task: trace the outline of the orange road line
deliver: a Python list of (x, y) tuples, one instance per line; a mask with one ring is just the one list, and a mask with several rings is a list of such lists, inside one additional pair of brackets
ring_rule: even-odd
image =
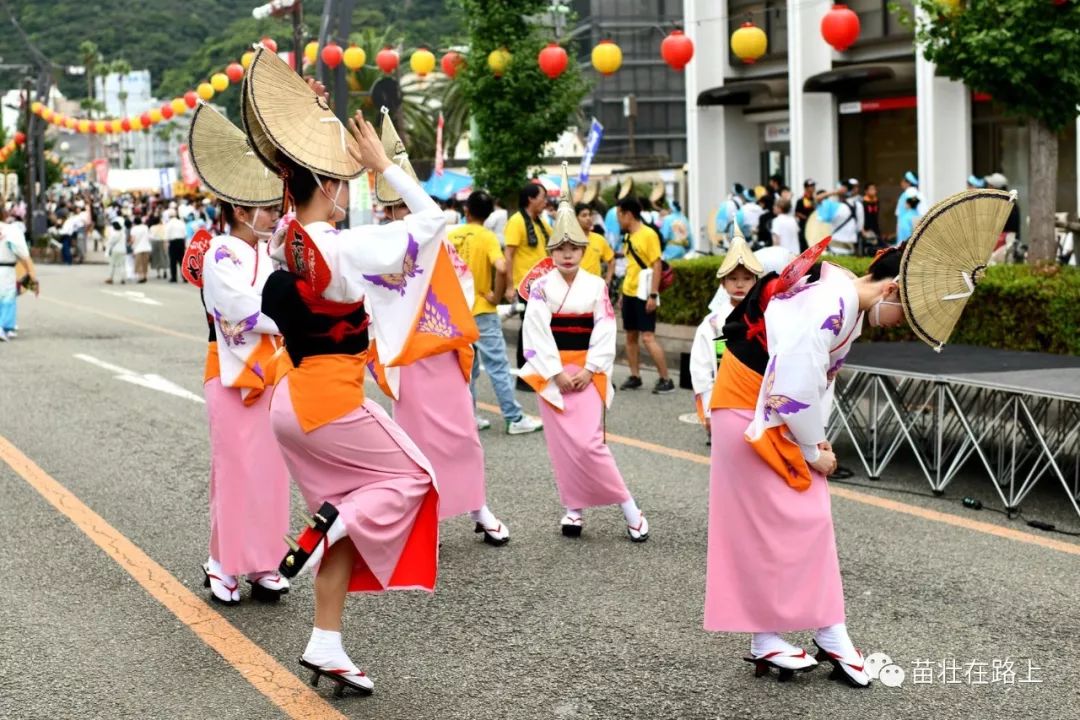
[[(1080, 555), (1080, 545), (1045, 537), (955, 515), (932, 510), (837, 486), (829, 486), (833, 496), (883, 509), (906, 514), (926, 520), (945, 524), (1066, 553)], [(642, 450), (706, 466), (710, 463), (710, 457), (633, 438), (608, 433), (606, 437), (609, 441)], [(205, 338), (179, 332), (148, 323), (50, 298), (43, 298), (55, 303), (67, 306), (77, 310), (91, 312), (110, 319), (181, 338), (205, 342)], [(499, 407), (486, 403), (478, 403), (479, 408), (497, 414), (501, 414)]]
[[(1080, 545), (1040, 536), (993, 524), (908, 504), (847, 488), (830, 485), (830, 493), (835, 497), (940, 523), (1071, 554), (1080, 555)], [(607, 441), (707, 466), (710, 462), (710, 457), (632, 438), (607, 433)], [(485, 403), (478, 403), (478, 408), (501, 415), (500, 407)]]
[(162, 567), (4, 438), (0, 435), (0, 458), (112, 559), (150, 594), (238, 672), (257, 690), (293, 719), (312, 718), (341, 720), (345, 717), (320, 696), (182, 584)]

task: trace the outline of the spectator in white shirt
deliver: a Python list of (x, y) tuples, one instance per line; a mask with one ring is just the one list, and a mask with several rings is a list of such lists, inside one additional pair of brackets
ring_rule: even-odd
[(141, 216), (135, 216), (130, 233), (132, 249), (135, 261), (135, 273), (138, 283), (147, 283), (147, 276), (152, 248), (150, 238), (149, 228), (145, 225)]
[(797, 255), (800, 251), (798, 222), (790, 212), (791, 208), (791, 201), (782, 197), (776, 202), (775, 215), (771, 227), (773, 245), (779, 246)]
[(170, 267), (170, 273), (169, 282), (174, 283), (178, 282), (178, 268), (182, 262), (186, 247), (186, 225), (184, 221), (177, 218), (174, 210), (167, 210), (164, 235), (167, 242)]

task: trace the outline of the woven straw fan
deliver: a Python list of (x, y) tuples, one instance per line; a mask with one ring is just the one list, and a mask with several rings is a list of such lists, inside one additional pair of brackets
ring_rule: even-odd
[(805, 235), (807, 246), (811, 247), (830, 236), (832, 231), (831, 223), (822, 221), (816, 210), (808, 217), (805, 229)]
[(956, 194), (938, 203), (920, 220), (906, 246), (901, 261), (899, 280), (901, 301), (909, 324), (919, 337), (937, 351), (947, 342), (984, 271), (1013, 206), (1015, 194), (998, 190), (973, 190)]
[(357, 149), (356, 140), (330, 109), (326, 99), (316, 95), (285, 61), (265, 48), (259, 48), (248, 70), (247, 83), (253, 123), (249, 123), (249, 133), (263, 154), (263, 142), (258, 135), (260, 130), (277, 150), (298, 164), (318, 174), (340, 179), (350, 179), (359, 175), (364, 168), (347, 152), (349, 147)]
[(189, 143), (193, 165), (202, 182), (215, 194), (229, 203), (244, 206), (265, 206), (279, 203), (283, 194), (283, 184), (280, 178), (259, 160), (250, 146), (244, 133), (209, 105), (202, 104), (196, 110), (190, 126)]

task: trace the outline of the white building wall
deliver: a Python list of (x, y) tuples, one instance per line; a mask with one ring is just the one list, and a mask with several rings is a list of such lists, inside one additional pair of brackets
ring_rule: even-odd
[(800, 188), (804, 179), (813, 177), (820, 187), (832, 186), (839, 178), (837, 129), (838, 121), (835, 97), (830, 93), (804, 93), (803, 88), (806, 80), (815, 75), (832, 69), (833, 50), (820, 38), (820, 20), (830, 8), (829, 3), (788, 2), (788, 17), (789, 110), (790, 114), (791, 180), (793, 187)]
[(921, 194), (929, 205), (966, 188), (966, 180), (971, 171), (972, 149), (970, 92), (962, 83), (935, 76), (935, 66), (920, 55), (916, 59), (916, 75), (918, 139), (918, 169)]

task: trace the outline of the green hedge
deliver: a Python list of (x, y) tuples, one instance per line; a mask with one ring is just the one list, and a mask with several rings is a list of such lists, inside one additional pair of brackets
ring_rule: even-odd
[[(1080, 268), (1053, 266), (1043, 268), (1024, 265), (999, 265), (988, 268), (949, 343), (1008, 349), (1080, 355)], [(663, 294), (658, 318), (661, 322), (696, 326), (708, 311), (708, 305), (718, 285), (715, 274), (722, 260), (718, 255), (673, 262), (677, 275), (677, 283)], [(867, 328), (863, 332), (863, 339), (882, 341), (912, 340), (916, 337), (907, 328), (885, 331)], [(867, 271), (871, 258), (831, 257), (827, 259), (860, 275)]]

